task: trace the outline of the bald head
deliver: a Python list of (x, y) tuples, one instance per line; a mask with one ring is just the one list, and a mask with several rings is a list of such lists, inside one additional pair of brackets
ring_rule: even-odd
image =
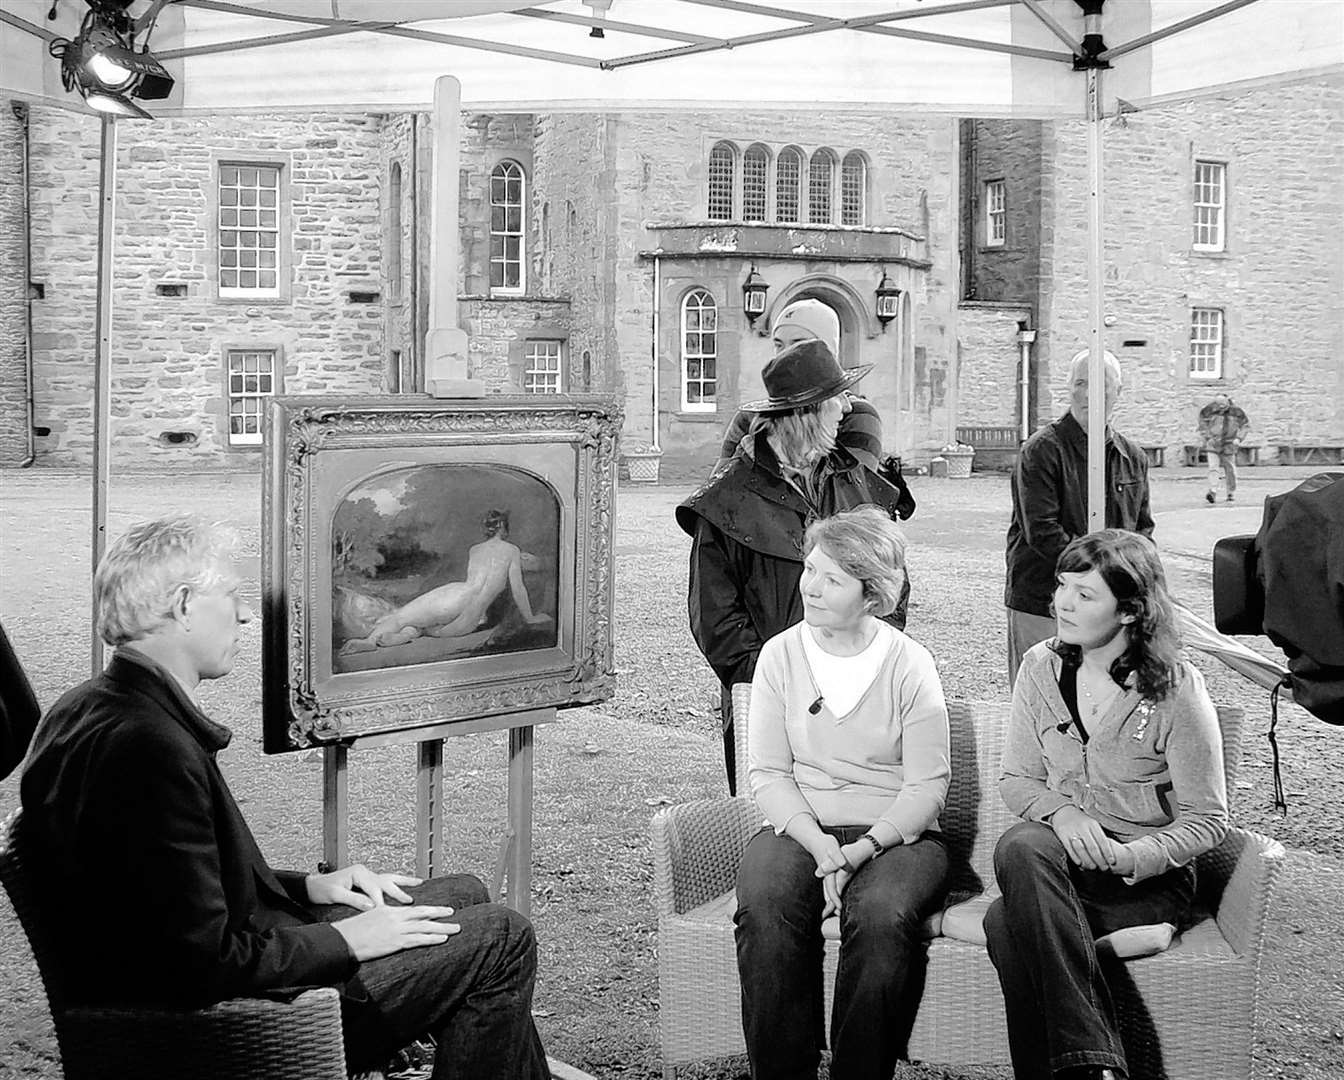
[[(1070, 411), (1076, 422), (1086, 431), (1088, 427), (1089, 367), (1089, 350), (1082, 350), (1072, 358), (1069, 371)], [(1104, 403), (1105, 407), (1104, 421), (1108, 426), (1122, 388), (1122, 375), (1119, 363), (1113, 354), (1107, 351), (1102, 354), (1105, 377)]]

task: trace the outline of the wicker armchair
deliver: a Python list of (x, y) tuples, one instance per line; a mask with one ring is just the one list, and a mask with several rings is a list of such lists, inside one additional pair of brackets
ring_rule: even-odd
[[(1258, 1002), (1260, 961), (1271, 893), (1283, 860), (1283, 846), (1268, 838), (1234, 827), (1219, 847), (1198, 860), (1201, 904), (1210, 914), (1159, 954), (1114, 964), (1110, 971), (1131, 1068), (1136, 1076), (1185, 1080), (1248, 1078)], [(749, 798), (706, 800), (667, 808), (653, 818), (654, 892), (659, 919), (660, 1015), (664, 1076), (673, 1080), (678, 1065), (744, 1053), (732, 920), (736, 872), (745, 845), (763, 821)], [(926, 988), (910, 1042), (910, 1057), (951, 1066), (1004, 1065), (1009, 1062), (1006, 1027), (996, 973), (983, 945), (942, 934), (932, 927)], [(976, 896), (993, 885), (992, 853), (999, 835), (1015, 821), (996, 792), (1009, 705), (949, 702), (953, 778), (941, 820), (952, 858), (951, 903)], [(1220, 707), (1229, 789), (1239, 764), (1242, 712)], [(745, 791), (745, 736), (750, 687), (733, 688), (740, 791)], [(824, 964), (828, 1014), (838, 952), (837, 941), (827, 940)]]
[(36, 958), (54, 1023), (66, 1080), (177, 1080), (184, 1075), (207, 1080), (347, 1080), (338, 993), (329, 988), (306, 991), (289, 1003), (258, 999), (235, 999), (198, 1011), (148, 1010), (82, 1006), (67, 1001), (53, 945), (54, 929), (46, 923), (37, 885), (24, 868), (24, 826), (20, 810), (0, 823), (0, 880), (12, 901)]

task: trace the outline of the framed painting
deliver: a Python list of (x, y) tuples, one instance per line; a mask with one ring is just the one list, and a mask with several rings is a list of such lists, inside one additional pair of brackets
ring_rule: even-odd
[(270, 753), (518, 711), (605, 701), (612, 693), (613, 510), (620, 411), (611, 397), (530, 395), (446, 400), (418, 396), (343, 399), (291, 396), (272, 399), (267, 424), (268, 465), (263, 486), (263, 663), (264, 745)]

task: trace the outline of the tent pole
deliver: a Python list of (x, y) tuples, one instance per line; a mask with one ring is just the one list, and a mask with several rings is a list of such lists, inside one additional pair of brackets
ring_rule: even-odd
[(1103, 170), (1102, 153), (1103, 116), (1101, 90), (1101, 69), (1090, 67), (1086, 70), (1089, 188), (1088, 210), (1089, 226), (1089, 280), (1090, 308), (1088, 406), (1088, 531), (1105, 528), (1105, 387), (1103, 330), (1104, 308), (1104, 259), (1102, 197)]
[[(93, 468), (91, 566), (95, 572), (106, 547), (106, 526), (110, 452), (110, 396), (111, 338), (117, 137), (114, 116), (104, 115), (101, 126), (98, 250), (97, 266), (93, 432)], [(97, 603), (92, 606), (91, 633), (91, 674), (96, 677), (103, 671), (104, 650), (97, 626)]]

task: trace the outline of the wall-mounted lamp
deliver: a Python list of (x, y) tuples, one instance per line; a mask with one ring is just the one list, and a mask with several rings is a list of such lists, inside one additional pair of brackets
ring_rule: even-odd
[(749, 323), (754, 324), (756, 318), (764, 314), (766, 307), (766, 296), (770, 286), (757, 271), (754, 263), (742, 286), (743, 296), (743, 308)]
[(875, 291), (876, 299), (876, 315), (884, 327), (898, 315), (900, 291), (889, 279), (883, 266), (882, 271), (882, 277)]

